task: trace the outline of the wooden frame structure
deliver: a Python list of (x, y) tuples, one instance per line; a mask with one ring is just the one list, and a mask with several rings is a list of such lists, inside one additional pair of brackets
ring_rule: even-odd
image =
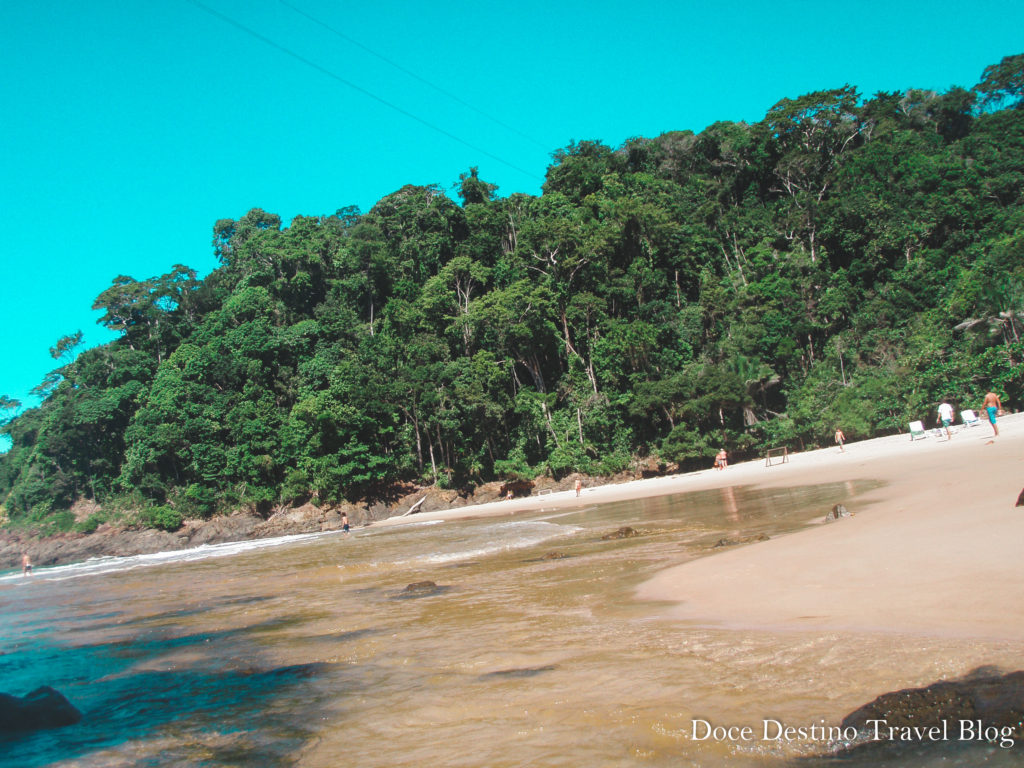
[(788, 463), (788, 448), (785, 446), (781, 447), (767, 449), (765, 457), (766, 461), (765, 467), (769, 467), (775, 464), (781, 464)]

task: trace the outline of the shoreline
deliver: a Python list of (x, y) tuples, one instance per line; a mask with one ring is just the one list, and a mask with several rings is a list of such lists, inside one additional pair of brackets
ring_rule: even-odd
[(845, 453), (834, 447), (789, 455), (789, 463), (766, 467), (763, 459), (692, 473), (586, 488), (578, 499), (572, 490), (377, 521), (374, 526), (501, 515), (580, 506), (742, 485), (768, 488), (860, 480), (879, 481), (884, 484), (849, 503), (853, 516), (734, 550), (727, 550), (670, 568), (639, 586), (638, 599), (672, 604), (658, 610), (663, 617), (710, 627), (778, 631), (842, 631), (1024, 641), (1024, 615), (1012, 608), (1024, 590), (1024, 571), (1019, 567), (1024, 531), (1024, 510), (1013, 506), (1024, 483), (1024, 413), (999, 417), (1000, 436), (993, 443), (990, 424), (958, 428), (951, 441), (933, 435), (912, 441), (907, 433), (846, 444)]
[[(366, 524), (373, 527), (520, 514), (531, 511), (576, 509), (601, 504), (732, 487), (777, 488), (863, 480), (883, 483), (847, 504), (854, 516), (820, 527), (813, 518), (803, 530), (757, 544), (715, 553), (669, 569), (638, 586), (637, 598), (671, 605), (653, 608), (661, 616), (719, 628), (783, 630), (802, 629), (902, 632), (1024, 640), (1024, 620), (1007, 620), (1004, 609), (1024, 588), (1024, 578), (1015, 573), (1015, 541), (1024, 541), (1024, 511), (1012, 508), (1024, 478), (1024, 413), (1000, 417), (1001, 437), (990, 445), (991, 426), (960, 427), (951, 442), (933, 436), (912, 441), (907, 433), (848, 443), (844, 454), (836, 446), (791, 454), (787, 463), (766, 467), (763, 459), (734, 464), (721, 471), (713, 469), (585, 487), (578, 498), (572, 489), (393, 516)], [(154, 530), (110, 531), (44, 540), (51, 561), (32, 560), (38, 565), (58, 565), (110, 554), (129, 555), (190, 548), (201, 543), (222, 543), (341, 528), (339, 513), (306, 505), (263, 520), (246, 514), (215, 519), (172, 534)], [(18, 535), (0, 536), (0, 547), (11, 559), (29, 542)], [(972, 607), (958, 615), (958, 604)]]

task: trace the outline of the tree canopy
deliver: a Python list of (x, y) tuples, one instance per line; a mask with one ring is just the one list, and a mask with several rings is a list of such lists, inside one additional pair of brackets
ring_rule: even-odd
[(501, 195), (472, 168), (458, 175), (456, 202), (436, 186), (404, 186), (363, 213), (349, 206), (327, 216), (300, 216), (284, 227), (280, 217), (258, 209), (214, 224), (213, 244), (220, 266), (203, 279), (183, 264), (146, 281), (118, 275), (93, 304), (119, 339), (75, 355), (81, 333), (59, 338), (50, 352), (59, 365), (38, 388), (42, 403), (13, 417), (18, 401), (0, 397), (0, 428), (13, 445), (0, 459), (0, 498), (12, 524), (71, 525), (68, 508), (83, 497), (108, 505), (131, 503), (203, 516), (245, 505), (262, 510), (311, 498), (333, 501), (375, 498), (402, 481), (468, 487), (500, 477), (618, 472), (639, 459), (704, 467), (720, 446), (748, 456), (768, 446), (823, 445), (839, 426), (850, 439), (890, 433), (928, 415), (944, 397), (971, 408), (992, 388), (1013, 408), (1024, 397), (1024, 119), (1021, 54), (989, 67), (973, 90), (883, 92), (865, 100), (850, 86), (780, 100), (758, 124), (717, 122), (698, 134), (685, 131), (629, 140), (618, 148), (581, 140), (554, 152), (541, 196)]

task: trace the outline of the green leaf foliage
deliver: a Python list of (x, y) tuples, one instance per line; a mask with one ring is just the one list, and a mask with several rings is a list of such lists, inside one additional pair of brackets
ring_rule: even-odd
[[(909, 420), (930, 419), (942, 398), (975, 409), (990, 388), (1012, 409), (1024, 404), (1024, 123), (1020, 55), (987, 68), (976, 88), (861, 95), (850, 85), (781, 100), (756, 124), (718, 122), (703, 130), (631, 139), (618, 148), (583, 140), (554, 151), (541, 196), (501, 195), (472, 168), (457, 177), (457, 203), (436, 186), (404, 186), (363, 213), (349, 206), (330, 216), (299, 216), (287, 224), (261, 208), (214, 224), (213, 244), (220, 266), (203, 279), (182, 264), (146, 281), (118, 275), (94, 302), (102, 324), (121, 335), (108, 345), (77, 352), (81, 333), (65, 336), (49, 351), (59, 367), (44, 378), (35, 408), (0, 397), (0, 428), (12, 445), (0, 458), (0, 498), (9, 523), (62, 531), (75, 525), (69, 507), (84, 497), (112, 509), (134, 504), (141, 523), (173, 530), (184, 521), (244, 506), (265, 513), (286, 504), (386, 499), (398, 484), (427, 483), (467, 489), (487, 481), (573, 473), (612, 474), (649, 459), (686, 468), (706, 466), (723, 445), (739, 459), (783, 444), (795, 449), (828, 444), (838, 427), (852, 440), (904, 430)], [(108, 518), (99, 513), (76, 525), (90, 531)]]

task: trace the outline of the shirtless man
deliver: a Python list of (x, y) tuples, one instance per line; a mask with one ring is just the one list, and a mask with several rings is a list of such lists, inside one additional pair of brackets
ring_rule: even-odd
[(999, 435), (998, 427), (996, 423), (996, 418), (1002, 407), (1000, 399), (994, 392), (990, 391), (986, 395), (984, 399), (983, 406), (986, 411), (994, 432), (993, 438)]
[(22, 554), (22, 560), (23, 576), (31, 575), (32, 570), (32, 566), (28, 552)]

